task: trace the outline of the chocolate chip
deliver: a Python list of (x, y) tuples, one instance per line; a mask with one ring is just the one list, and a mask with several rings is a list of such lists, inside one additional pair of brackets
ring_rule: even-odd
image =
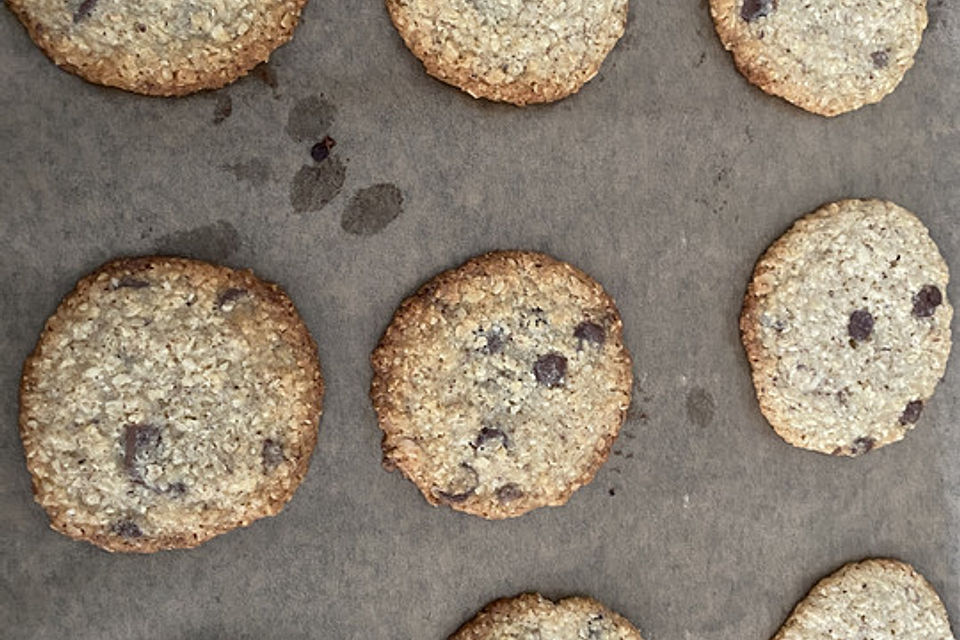
[(98, 0), (84, 0), (79, 6), (73, 15), (73, 22), (77, 23), (91, 14)]
[(231, 287), (220, 293), (217, 299), (217, 307), (221, 309), (226, 305), (233, 302), (247, 294), (247, 289)]
[(124, 467), (133, 482), (143, 483), (142, 466), (144, 459), (155, 456), (161, 445), (162, 439), (159, 427), (148, 424), (129, 424), (125, 426), (124, 441)]
[(336, 145), (336, 141), (329, 136), (325, 136), (322, 141), (315, 143), (311, 149), (310, 154), (314, 161), (321, 162), (328, 157), (331, 149)]
[(920, 417), (923, 409), (923, 402), (919, 400), (908, 402), (905, 408), (899, 419), (900, 425), (912, 424), (916, 424)]
[(119, 279), (113, 289), (128, 288), (139, 289), (149, 287), (149, 282), (126, 275)]
[(512, 502), (521, 498), (524, 496), (524, 492), (520, 489), (518, 485), (514, 483), (508, 483), (498, 488), (495, 493), (499, 502), (504, 503)]
[(485, 344), (482, 349), (483, 353), (490, 355), (502, 352), (506, 341), (505, 333), (502, 328), (495, 326), (483, 333)]
[(539, 357), (534, 366), (534, 373), (538, 383), (549, 388), (555, 388), (563, 385), (567, 367), (567, 361), (565, 357), (556, 353), (549, 353)]
[(879, 50), (871, 53), (870, 56), (874, 67), (878, 69), (882, 69), (887, 67), (889, 62), (889, 56), (887, 51), (883, 50)]
[(142, 23), (137, 23), (136, 28), (140, 33), (144, 33), (147, 29), (146, 25)]
[(282, 443), (268, 438), (263, 441), (261, 453), (262, 462), (265, 470), (269, 472), (276, 468), (284, 459)]
[(509, 447), (509, 438), (505, 432), (498, 428), (494, 427), (483, 427), (471, 446), (475, 449), (485, 446), (488, 442), (499, 441), (505, 449)]
[(741, 9), (740, 15), (742, 19), (748, 22), (752, 22), (761, 17), (768, 16), (776, 10), (777, 6), (777, 0), (744, 0)]
[(113, 524), (112, 531), (116, 534), (126, 538), (135, 538), (140, 537), (143, 535), (141, 530), (137, 524), (130, 520), (123, 520)]
[(586, 321), (581, 323), (574, 329), (574, 337), (580, 341), (577, 349), (582, 349), (584, 341), (600, 346), (605, 342), (605, 331), (602, 326), (592, 322)]
[(479, 476), (473, 467), (466, 463), (461, 463), (458, 469), (458, 472), (446, 490), (434, 490), (436, 497), (441, 501), (450, 504), (462, 503), (473, 495), (479, 483)]
[(866, 309), (860, 309), (852, 312), (849, 319), (848, 328), (848, 334), (853, 340), (860, 341), (864, 341), (871, 335), (874, 325), (874, 318)]
[(867, 453), (875, 447), (876, 441), (870, 437), (860, 437), (855, 439), (850, 448), (850, 453), (855, 456)]
[(934, 285), (925, 285), (918, 293), (913, 296), (913, 315), (919, 318), (931, 317), (934, 313), (936, 308), (942, 303), (942, 294), (938, 287)]

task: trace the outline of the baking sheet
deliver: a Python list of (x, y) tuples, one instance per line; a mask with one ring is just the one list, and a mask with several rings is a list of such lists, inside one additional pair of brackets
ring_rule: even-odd
[[(717, 41), (703, 0), (633, 2), (627, 34), (583, 93), (554, 105), (523, 109), (477, 101), (427, 77), (393, 30), (381, 4), (311, 0), (293, 42), (276, 52), (268, 68), (221, 91), (180, 99), (149, 99), (89, 85), (49, 64), (8, 10), (0, 10), (0, 590), (0, 635), (10, 638), (307, 638), (444, 639), (488, 600), (527, 590), (594, 596), (637, 623), (648, 640), (768, 639), (812, 583), (846, 561), (873, 555), (894, 555), (915, 564), (939, 590), (955, 625), (960, 624), (960, 393), (957, 356), (916, 431), (903, 442), (852, 461), (792, 449), (775, 435), (758, 411), (736, 327), (741, 297), (756, 257), (795, 217), (835, 198), (870, 195), (894, 200), (921, 215), (954, 270), (960, 272), (960, 10), (955, 2), (930, 1), (930, 22), (914, 70), (885, 102), (832, 120), (807, 114), (746, 84)], [(111, 555), (48, 530), (46, 516), (32, 501), (16, 427), (19, 369), (47, 317), (76, 280), (110, 257), (157, 252), (180, 253), (252, 269), (287, 288), (318, 341), (328, 387), (319, 441), (308, 476), (285, 512), (191, 550), (145, 556)], [(607, 465), (563, 507), (538, 510), (514, 521), (492, 522), (429, 506), (410, 482), (380, 469), (379, 432), (368, 398), (368, 357), (397, 304), (423, 280), (480, 252), (498, 248), (542, 249), (581, 267), (605, 285), (619, 303), (637, 377), (633, 411)], [(337, 143), (321, 170), (314, 169), (309, 146), (328, 133)]]

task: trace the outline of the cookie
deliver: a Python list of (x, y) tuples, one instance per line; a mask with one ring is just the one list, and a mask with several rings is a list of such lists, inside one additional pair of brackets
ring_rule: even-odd
[(954, 640), (944, 605), (931, 585), (910, 565), (891, 559), (870, 559), (848, 564), (819, 582), (797, 606), (773, 640), (846, 640), (854, 638), (895, 638), (899, 640)]
[(80, 281), (48, 321), (24, 367), (20, 395), (20, 431), (37, 502), (48, 512), (52, 528), (73, 538), (87, 540), (107, 550), (147, 552), (196, 546), (209, 538), (279, 512), (304, 478), (315, 443), (322, 405), (323, 383), (315, 345), (289, 298), (277, 286), (258, 279), (251, 273), (181, 258), (147, 257), (112, 261)]
[(629, 621), (592, 599), (584, 597), (566, 598), (555, 603), (535, 593), (527, 593), (515, 597), (498, 600), (491, 603), (450, 637), (451, 640), (642, 640), (640, 633)]
[(709, 0), (716, 29), (725, 48), (731, 51), (738, 69), (749, 81), (769, 94), (779, 96), (804, 109), (825, 116), (833, 116), (877, 102), (894, 90), (912, 65), (927, 23), (926, 0), (723, 0)]
[(943, 375), (951, 346), (950, 326), (953, 310), (947, 299), (948, 267), (924, 225), (911, 213), (893, 203), (876, 200), (844, 200), (827, 205), (796, 222), (760, 259), (746, 294), (740, 324), (760, 407), (779, 436), (795, 446), (835, 455), (856, 456), (901, 439), (919, 421), (924, 405)]
[(628, 409), (632, 383), (631, 360), (622, 338), (622, 322), (613, 301), (593, 279), (570, 265), (539, 253), (506, 251), (482, 255), (435, 277), (401, 305), (372, 356), (373, 375), (371, 395), (384, 435), (382, 444), (385, 468), (397, 468), (418, 486), (427, 501), (490, 519), (518, 516), (539, 506), (564, 504), (576, 489), (589, 482), (607, 457)]
[(522, 105), (555, 101), (576, 92), (598, 72), (602, 62), (624, 32), (627, 15), (627, 0), (562, 1), (558, 0), (385, 0), (390, 16), (406, 45), (422, 62), (428, 74), (465, 91), (474, 97)]
[(259, 63), (266, 61), (274, 50), (291, 38), (305, 0), (165, 0), (157, 2), (131, 2), (123, 0), (7, 0), (8, 4), (27, 29), (32, 39), (57, 65), (91, 82), (149, 95), (166, 96), (185, 95), (199, 90), (219, 88), (244, 75)]

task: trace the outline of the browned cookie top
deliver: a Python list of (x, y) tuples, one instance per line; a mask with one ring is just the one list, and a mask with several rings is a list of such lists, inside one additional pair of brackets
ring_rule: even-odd
[(460, 267), (437, 276), (401, 305), (372, 357), (374, 373), (371, 393), (383, 432), (384, 464), (399, 469), (417, 484), (428, 501), (489, 518), (514, 517), (539, 506), (563, 504), (576, 489), (589, 481), (607, 456), (629, 403), (632, 380), (630, 357), (623, 343), (621, 318), (613, 302), (600, 285), (578, 269), (542, 254), (526, 252), (496, 252), (474, 258)]
[(257, 64), (266, 60), (274, 49), (290, 39), (306, 0), (156, 0), (146, 2), (131, 2), (124, 0), (7, 0), (10, 6), (27, 28), (32, 38), (54, 62), (90, 81), (149, 95), (181, 95), (203, 89), (220, 87), (243, 75)]
[(452, 636), (449, 640), (642, 640), (640, 633), (629, 621), (592, 599), (584, 597), (566, 598), (555, 603), (537, 594), (528, 593), (495, 601), (486, 607)]
[(143, 551), (194, 546), (215, 535), (278, 512), (290, 498), (305, 474), (315, 442), (323, 388), (316, 348), (292, 303), (278, 287), (255, 278), (253, 274), (186, 259), (151, 257), (112, 261), (78, 283), (49, 320), (35, 349), (25, 363), (21, 391), (20, 429), (37, 500), (48, 511), (54, 529), (110, 550)]

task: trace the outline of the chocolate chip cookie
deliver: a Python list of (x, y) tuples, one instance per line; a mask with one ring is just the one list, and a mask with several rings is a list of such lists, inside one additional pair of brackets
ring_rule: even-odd
[(845, 640), (853, 638), (894, 638), (904, 640), (954, 640), (945, 608), (933, 587), (910, 565), (891, 559), (869, 559), (860, 562), (848, 564), (819, 582), (797, 606), (773, 640)]
[(731, 51), (738, 69), (748, 80), (768, 93), (779, 96), (809, 111), (827, 116), (834, 116), (878, 101), (894, 90), (912, 65), (927, 23), (926, 0), (741, 0), (710, 0), (711, 11), (717, 31), (725, 48)]
[(555, 603), (537, 594), (529, 593), (492, 602), (452, 636), (449, 640), (502, 640), (507, 638), (521, 640), (642, 640), (640, 633), (629, 621), (592, 599), (584, 597), (566, 598)]
[(422, 62), (429, 75), (458, 87), (475, 97), (521, 105), (554, 101), (576, 92), (597, 73), (602, 62), (624, 32), (627, 15), (627, 0), (606, 0), (562, 2), (557, 0), (385, 0), (393, 22), (407, 46)]
[(384, 466), (398, 469), (417, 485), (428, 501), (491, 519), (515, 517), (540, 506), (564, 504), (576, 489), (589, 482), (607, 457), (629, 406), (632, 382), (631, 360), (622, 338), (622, 322), (613, 301), (595, 281), (577, 268), (539, 253), (506, 251), (485, 254), (435, 277), (401, 305), (372, 356), (373, 376), (371, 395), (383, 433)]
[(759, 260), (746, 295), (740, 322), (743, 342), (753, 371), (753, 379), (762, 411), (778, 434), (795, 446), (835, 455), (856, 456), (901, 439), (920, 419), (924, 406), (944, 373), (951, 346), (952, 307), (947, 299), (948, 267), (925, 227), (913, 214), (893, 203), (876, 200), (846, 200), (829, 204), (796, 222)]
[(121, 0), (8, 0), (8, 4), (27, 29), (32, 39), (57, 65), (92, 82), (150, 95), (169, 96), (182, 95), (204, 89), (219, 88), (241, 77), (291, 38), (305, 0), (166, 0), (146, 2), (132, 2)]
[(48, 320), (35, 349), (25, 363), (21, 387), (20, 431), (37, 502), (47, 510), (53, 529), (109, 550), (146, 552), (195, 546), (214, 536), (280, 511), (304, 478), (316, 440), (324, 387), (315, 345), (291, 301), (277, 286), (258, 279), (251, 273), (180, 258), (147, 257), (112, 261), (80, 281)]

